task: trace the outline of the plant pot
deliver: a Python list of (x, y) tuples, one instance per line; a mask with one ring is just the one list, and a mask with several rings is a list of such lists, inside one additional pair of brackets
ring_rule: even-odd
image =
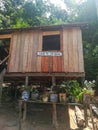
[(89, 94), (83, 94), (83, 103), (87, 105), (89, 105), (91, 101), (91, 95)]
[(28, 91), (24, 90), (22, 93), (22, 99), (26, 101), (29, 100), (30, 93)]
[(57, 102), (58, 100), (58, 95), (53, 93), (51, 93), (50, 96), (50, 102)]
[(66, 102), (66, 93), (59, 93), (59, 102)]
[(32, 91), (31, 95), (31, 99), (35, 101), (36, 100), (38, 99), (39, 94), (37, 93), (33, 93)]
[(44, 97), (42, 99), (43, 102), (48, 102), (48, 96)]

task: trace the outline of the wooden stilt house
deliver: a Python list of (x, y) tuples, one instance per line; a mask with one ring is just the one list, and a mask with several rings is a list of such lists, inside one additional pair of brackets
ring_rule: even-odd
[(81, 78), (85, 76), (84, 67), (83, 55), (82, 38), (82, 33), (81, 28), (86, 26), (86, 24), (63, 24), (65, 25), (61, 25), (43, 26), (26, 28), (6, 29), (1, 29), (0, 32), (0, 48), (2, 52), (0, 52), (1, 63), (3, 61), (9, 60), (8, 61), (6, 65), (7, 70), (4, 76), (5, 81), (12, 81), (16, 80), (18, 81), (24, 79), (25, 77), (29, 77), (29, 80), (32, 81), (36, 82), (49, 81), (55, 82), (55, 78), (57, 81), (61, 79), (62, 80), (68, 78)]

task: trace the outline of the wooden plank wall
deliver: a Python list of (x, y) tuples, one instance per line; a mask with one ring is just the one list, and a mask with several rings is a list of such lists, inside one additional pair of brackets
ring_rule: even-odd
[(64, 68), (64, 72), (84, 72), (84, 66), (83, 53), (82, 40), (82, 36), (80, 28), (77, 27), (77, 28), (64, 29), (63, 32), (63, 54)]
[(41, 51), (42, 50), (41, 46), (42, 48), (42, 38), (41, 34), (43, 34), (39, 31), (29, 31), (25, 32), (16, 32), (13, 34), (12, 43), (12, 48), (9, 61), (10, 61), (9, 63), (9, 67), (7, 68), (9, 68), (8, 72), (41, 72), (41, 57), (37, 57), (37, 51)]
[[(42, 51), (42, 38), (43, 34), (46, 35), (40, 31), (35, 31), (37, 30), (31, 31), (25, 31), (17, 32), (13, 33), (12, 41), (12, 45), (11, 46), (12, 50), (10, 51), (9, 68), (8, 72), (84, 72), (83, 52), (82, 47), (82, 36), (80, 28), (76, 27), (73, 28), (67, 28), (60, 31), (60, 46), (61, 50), (60, 50), (63, 54), (63, 56), (57, 57), (49, 57), (47, 56), (43, 57), (37, 56), (37, 51)], [(59, 33), (57, 32), (56, 32), (57, 34)]]

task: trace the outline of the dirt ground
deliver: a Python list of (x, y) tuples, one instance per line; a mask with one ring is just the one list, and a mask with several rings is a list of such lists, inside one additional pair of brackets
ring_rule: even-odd
[[(22, 130), (55, 130), (55, 128), (52, 124), (52, 108), (50, 104), (47, 105), (43, 104), (32, 104), (34, 105), (30, 104), (30, 105), (28, 104), (27, 118), (26, 121), (22, 121)], [(14, 103), (10, 102), (11, 103), (6, 103), (1, 106), (3, 107), (0, 107), (0, 130), (19, 130), (19, 112), (18, 103)], [(58, 118), (59, 130), (67, 130), (68, 126), (68, 121), (67, 110), (66, 106), (61, 105), (63, 106), (58, 105), (57, 108), (57, 114)]]
[[(52, 124), (52, 108), (50, 104), (28, 104), (27, 119), (24, 121), (22, 121), (22, 129), (20, 130), (56, 130), (54, 126)], [(11, 102), (9, 103), (2, 104), (2, 107), (0, 107), (0, 130), (19, 130), (19, 113), (18, 102), (16, 103)], [(57, 105), (57, 109), (58, 125), (58, 130), (84, 130), (83, 128), (78, 128), (74, 122), (74, 120), (71, 120), (69, 117), (68, 110), (66, 105)], [(85, 129), (85, 130), (89, 130), (90, 129)], [(72, 127), (71, 129), (71, 125), (73, 125)]]

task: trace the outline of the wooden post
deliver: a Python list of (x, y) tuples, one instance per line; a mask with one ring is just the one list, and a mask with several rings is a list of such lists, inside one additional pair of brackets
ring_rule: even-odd
[(58, 130), (58, 126), (57, 115), (56, 107), (56, 103), (53, 103), (53, 125), (55, 126), (56, 130)]
[(81, 84), (83, 89), (84, 85), (85, 77), (82, 77), (81, 80)]
[(21, 130), (21, 123), (22, 111), (22, 101), (19, 101), (19, 130)]
[(0, 82), (0, 106), (2, 106), (2, 82)]
[(25, 101), (23, 105), (24, 106), (23, 117), (23, 121), (26, 120), (27, 112), (27, 105)]
[(91, 105), (89, 105), (91, 118), (93, 127), (93, 130), (96, 130), (94, 124), (93, 116), (92, 112), (92, 108)]
[(6, 69), (4, 69), (0, 74), (0, 107), (2, 104), (2, 89), (3, 77), (6, 71)]
[(25, 78), (25, 86), (28, 86), (29, 78), (27, 75)]
[[(23, 120), (26, 120), (27, 110), (27, 103), (25, 102), (23, 102), (24, 111), (23, 112)], [(27, 75), (25, 78), (25, 86), (28, 86), (29, 78)]]
[[(53, 103), (53, 125), (55, 126), (56, 130), (58, 130), (58, 126), (57, 115), (56, 107), (56, 103)], [(55, 76), (52, 76), (52, 87), (56, 85), (56, 83)]]

